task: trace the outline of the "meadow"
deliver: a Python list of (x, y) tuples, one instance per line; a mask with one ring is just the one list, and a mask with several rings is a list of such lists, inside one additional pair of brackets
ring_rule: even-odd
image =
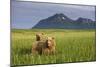
[[(11, 34), (11, 63), (12, 67), (14, 65), (29, 65), (33, 64), (31, 65), (42, 64), (63, 63), (77, 62), (94, 61), (96, 60), (96, 44), (95, 42), (96, 38), (95, 34), (95, 30), (91, 29), (85, 29), (81, 30), (79, 29), (75, 30), (71, 29), (32, 29), (28, 30), (27, 28), (27, 30), (23, 29), (12, 29)], [(51, 36), (55, 37), (56, 43), (57, 43), (56, 47), (56, 51), (55, 55), (47, 55), (49, 56), (43, 55), (32, 55), (31, 50), (33, 42), (35, 42), (35, 36), (36, 32), (41, 32), (45, 33), (46, 36)]]

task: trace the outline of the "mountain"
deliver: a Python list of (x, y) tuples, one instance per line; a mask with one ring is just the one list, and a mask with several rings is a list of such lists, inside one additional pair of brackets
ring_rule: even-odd
[(92, 19), (82, 18), (81, 17), (77, 19), (76, 22), (77, 24), (77, 22), (80, 23), (95, 23), (95, 21), (90, 20)]
[(86, 29), (91, 28), (95, 28), (95, 23), (96, 25), (95, 21), (93, 21), (90, 19), (85, 18), (81, 18), (81, 17), (76, 20), (73, 20), (68, 17), (65, 15), (61, 13), (57, 14), (54, 14), (54, 15), (42, 20), (41, 20), (33, 27), (31, 28), (57, 28), (70, 29), (79, 29), (83, 28), (81, 29), (88, 28)]

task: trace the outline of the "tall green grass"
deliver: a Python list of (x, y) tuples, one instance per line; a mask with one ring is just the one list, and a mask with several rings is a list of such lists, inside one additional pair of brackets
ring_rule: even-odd
[[(43, 64), (58, 63), (73, 62), (90, 61), (95, 61), (96, 59), (96, 51), (95, 34), (95, 30), (73, 30), (57, 29), (37, 29), (27, 30), (23, 30), (13, 29), (12, 32), (12, 37), (11, 41), (12, 39), (11, 50), (11, 64), (14, 65), (22, 65), (39, 64)], [(36, 32), (43, 32), (47, 35), (45, 36), (51, 36), (55, 37), (56, 43), (57, 43), (56, 47), (56, 51), (55, 55), (51, 55), (47, 56), (43, 55), (39, 56), (41, 55), (32, 55), (31, 51), (32, 45), (33, 44), (35, 40), (35, 36)]]

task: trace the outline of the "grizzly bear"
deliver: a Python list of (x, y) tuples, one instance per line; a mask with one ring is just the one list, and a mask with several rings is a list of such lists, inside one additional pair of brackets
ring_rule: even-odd
[(44, 45), (45, 45), (45, 48), (43, 50), (43, 54), (49, 55), (50, 54), (55, 54), (55, 50), (56, 44), (54, 37), (48, 37)]
[(36, 35), (36, 41), (32, 46), (32, 53), (35, 54), (40, 54), (38, 55), (46, 54), (44, 55), (54, 54), (55, 52), (55, 47), (56, 45), (54, 37), (48, 37), (43, 39), (45, 40), (42, 40), (44, 34), (39, 34), (41, 33), (37, 34)]
[(43, 46), (45, 42), (44, 41), (44, 36), (45, 38), (44, 33), (40, 32), (39, 32), (37, 33), (36, 34), (36, 41), (33, 43), (32, 48), (32, 53), (35, 54), (39, 54), (37, 53), (42, 54), (42, 44)]

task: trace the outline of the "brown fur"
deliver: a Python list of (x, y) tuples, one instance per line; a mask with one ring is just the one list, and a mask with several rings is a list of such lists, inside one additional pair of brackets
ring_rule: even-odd
[[(52, 37), (48, 37), (48, 38), (44, 40), (40, 40), (42, 39), (42, 35), (44, 34), (36, 34), (36, 41), (32, 46), (32, 51), (33, 55), (34, 53), (42, 55), (41, 54), (49, 55), (50, 54), (54, 54), (55, 52), (55, 45), (56, 47), (55, 39)], [(38, 39), (38, 37), (39, 37), (39, 38)]]
[(47, 54), (45, 55), (51, 54), (55, 54), (55, 45), (56, 47), (55, 39), (52, 37), (48, 37), (45, 44), (45, 49), (43, 50), (43, 54)]
[(46, 39), (46, 35), (43, 34), (45, 33), (37, 33), (36, 36), (36, 41), (45, 41)]
[(36, 36), (36, 41), (41, 41), (44, 34), (45, 33), (37, 33)]
[(33, 43), (32, 50), (33, 55), (34, 53), (39, 54), (41, 55), (44, 47), (45, 42), (43, 41), (40, 41), (36, 42), (34, 45)]

